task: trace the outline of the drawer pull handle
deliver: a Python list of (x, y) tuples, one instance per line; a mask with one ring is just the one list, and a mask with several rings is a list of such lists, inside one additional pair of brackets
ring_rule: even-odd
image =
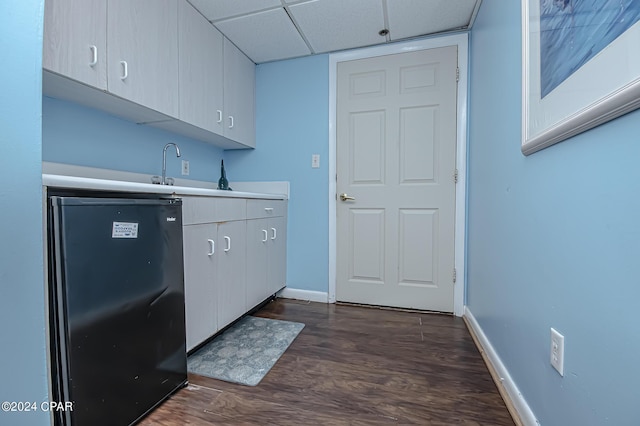
[(215, 252), (215, 241), (211, 239), (207, 239), (208, 242), (210, 246), (210, 250), (207, 254), (208, 256), (212, 256)]
[(94, 67), (97, 64), (98, 60), (97, 51), (97, 47), (94, 45), (90, 45), (89, 48), (90, 48), (92, 60), (91, 61), (89, 64), (90, 67)]
[(126, 61), (120, 61), (120, 63), (122, 66), (122, 74), (120, 77), (120, 79), (124, 81), (128, 76), (128, 65)]
[(274, 209), (271, 207), (266, 207), (264, 208), (265, 212), (270, 213), (272, 213)]

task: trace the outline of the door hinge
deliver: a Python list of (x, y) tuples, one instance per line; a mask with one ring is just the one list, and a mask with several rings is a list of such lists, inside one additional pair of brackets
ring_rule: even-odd
[(458, 184), (458, 169), (455, 169), (453, 177), (454, 179), (454, 183)]
[(455, 267), (453, 270), (453, 283), (456, 283), (457, 279), (457, 272)]
[(456, 69), (456, 82), (459, 82), (460, 72), (460, 70), (458, 66)]

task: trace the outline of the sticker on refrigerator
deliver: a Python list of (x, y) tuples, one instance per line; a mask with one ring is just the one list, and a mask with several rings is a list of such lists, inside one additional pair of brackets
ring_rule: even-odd
[(138, 223), (118, 222), (113, 222), (112, 233), (112, 238), (134, 238), (132, 239), (138, 238)]

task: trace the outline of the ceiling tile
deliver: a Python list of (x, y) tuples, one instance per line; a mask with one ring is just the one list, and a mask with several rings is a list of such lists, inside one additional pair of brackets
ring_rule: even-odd
[(214, 24), (220, 31), (252, 60), (257, 63), (308, 55), (311, 53), (283, 8), (272, 10), (216, 22)]
[(477, 0), (433, 0), (429, 1), (419, 0), (387, 0), (387, 4), (390, 38), (396, 40), (449, 30), (467, 26), (473, 13)]
[(199, 10), (208, 20), (213, 21), (230, 17), (259, 11), (263, 11), (271, 8), (281, 6), (281, 0), (193, 0), (189, 0), (195, 8)]
[(288, 6), (290, 13), (311, 46), (315, 53), (326, 52), (371, 45), (386, 41), (378, 33), (384, 26), (382, 0), (317, 0)]
[[(308, 55), (312, 53), (322, 53), (381, 44), (389, 40), (398, 40), (467, 27), (480, 0), (188, 0), (228, 38), (257, 63)], [(390, 34), (385, 38), (377, 34), (384, 26), (385, 17)]]

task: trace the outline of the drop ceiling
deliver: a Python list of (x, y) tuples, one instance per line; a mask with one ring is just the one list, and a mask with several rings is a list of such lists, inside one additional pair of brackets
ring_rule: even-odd
[[(255, 63), (260, 63), (392, 42), (427, 35), (470, 28), (482, 0), (189, 0), (192, 5)], [(388, 30), (387, 34), (379, 34), (383, 30)]]

